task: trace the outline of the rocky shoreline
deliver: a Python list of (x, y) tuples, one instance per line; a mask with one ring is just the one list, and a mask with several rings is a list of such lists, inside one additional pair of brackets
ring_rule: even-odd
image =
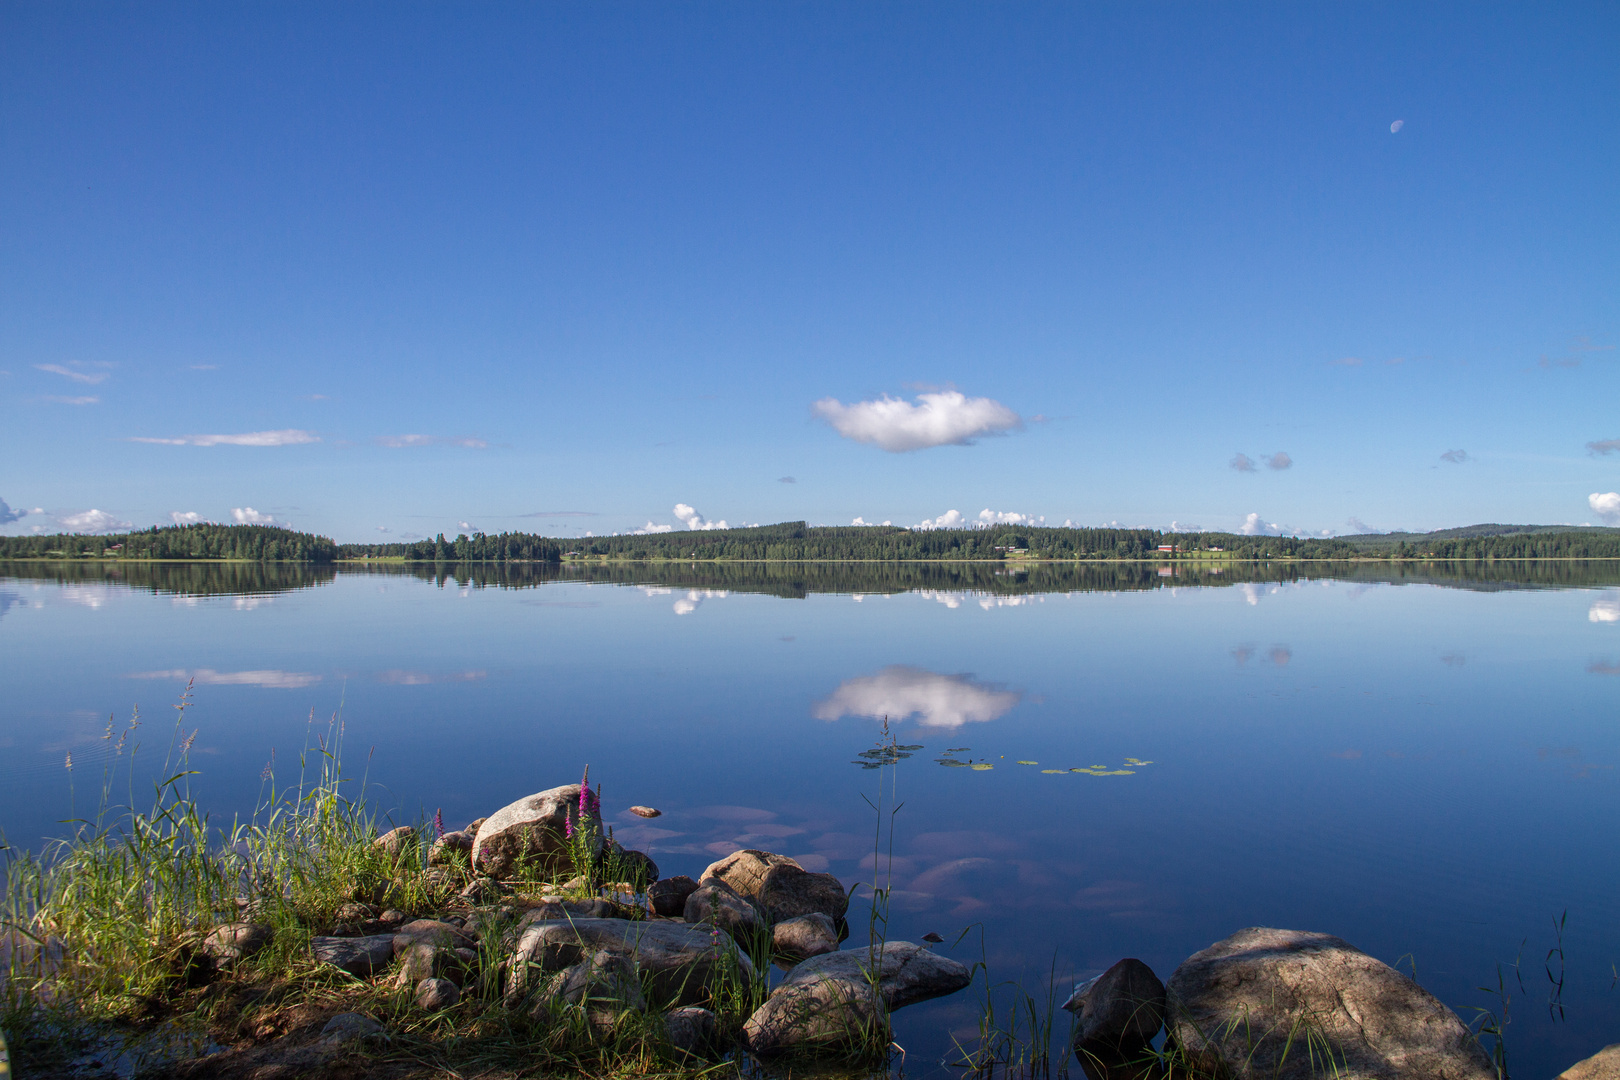
[[(418, 877), (358, 890), (309, 943), (313, 960), (405, 994), (426, 1014), (452, 1009), (473, 980), (499, 979), (501, 1005), (539, 1019), (568, 1016), (604, 1039), (634, 1018), (655, 1027), (676, 1057), (698, 1064), (741, 1053), (763, 1062), (881, 1058), (888, 1049), (888, 1018), (896, 1009), (968, 988), (974, 972), (924, 942), (876, 941), (846, 949), (848, 893), (835, 876), (807, 871), (787, 855), (741, 850), (711, 863), (699, 877), (662, 877), (650, 856), (622, 848), (602, 828), (595, 792), (575, 783), (541, 791), (433, 841)], [(1128, 957), (1076, 989), (1064, 1006), (1074, 1017), (1073, 1053), (1091, 1080), (1187, 1077), (1294, 1080), (1320, 1076), (1500, 1080), (1498, 1065), (1458, 1016), (1411, 979), (1330, 934), (1249, 927), (1190, 956), (1163, 982), (1145, 963)], [(188, 1064), (189, 1075), (240, 1075), (269, 1080), (318, 1070), (388, 1036), (382, 1024), (360, 1013), (345, 1013), (262, 1046), (221, 1052)], [(267, 945), (275, 930), (259, 917), (263, 899), (244, 898), (240, 918), (191, 941), (186, 963), (203, 978), (230, 969)], [(785, 974), (739, 1024), (725, 1022), (719, 1003), (739, 987), (760, 987), (759, 971), (774, 962)], [(1559, 1080), (1620, 1079), (1620, 1044), (1567, 1070)], [(418, 848), (426, 839), (407, 826), (377, 837), (373, 847), (391, 859)], [(522, 885), (571, 868), (585, 870), (560, 887), (529, 889)], [(431, 910), (401, 910), (393, 901), (405, 894), (438, 897)]]

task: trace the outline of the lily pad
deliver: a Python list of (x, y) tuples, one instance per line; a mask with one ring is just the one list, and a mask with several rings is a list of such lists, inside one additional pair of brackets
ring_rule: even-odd
[(970, 765), (970, 769), (977, 771), (984, 771), (991, 770), (995, 767), (989, 763), (974, 763)]
[(1016, 764), (1025, 765), (1037, 765), (1040, 763), (1038, 761), (1026, 760), (1018, 760)]
[(1071, 770), (1055, 769), (1044, 769), (1040, 771), (1044, 774), (1066, 774)]

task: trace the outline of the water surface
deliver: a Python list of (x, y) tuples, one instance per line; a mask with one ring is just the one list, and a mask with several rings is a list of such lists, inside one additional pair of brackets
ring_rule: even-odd
[[(1620, 1026), (1620, 873), (1614, 855), (1620, 732), (1620, 572), (1612, 563), (1474, 566), (1244, 567), (1215, 574), (1142, 564), (1082, 568), (927, 565), (696, 566), (359, 572), (283, 567), (11, 564), (0, 569), (1, 824), (10, 843), (34, 845), (91, 802), (111, 745), (100, 737), (138, 705), (154, 769), (185, 682), (193, 680), (198, 786), (217, 819), (251, 810), (273, 750), (280, 768), (340, 710), (348, 765), (402, 821), (440, 809), (452, 827), (591, 768), (618, 838), (653, 855), (664, 874), (692, 873), (736, 847), (767, 847), (853, 883), (874, 876), (874, 772), (856, 765), (886, 714), (900, 741), (925, 747), (898, 765), (894, 849), (891, 936), (972, 933), (954, 952), (1033, 988), (1055, 970), (1060, 991), (1129, 954), (1167, 977), (1183, 957), (1246, 925), (1329, 931), (1406, 970), (1467, 1018), (1499, 1001), (1477, 990), (1503, 970), (1513, 999), (1509, 1046), (1517, 1075), (1551, 1075), (1613, 1039)], [(974, 1032), (981, 982), (965, 995), (898, 1013), (896, 1029), (916, 1074)], [(1564, 1020), (1549, 1019), (1547, 962), (1554, 919), (1567, 909)], [(624, 813), (634, 803), (665, 811), (651, 822)], [(992, 768), (942, 767), (941, 756)]]

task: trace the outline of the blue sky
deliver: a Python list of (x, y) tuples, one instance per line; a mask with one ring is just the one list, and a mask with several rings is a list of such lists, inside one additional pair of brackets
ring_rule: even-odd
[(231, 5), (15, 3), (0, 9), (0, 484), (5, 533), (266, 517), (349, 541), (508, 528), (560, 535), (711, 523), (977, 520), (983, 511), (1062, 523), (1347, 531), (1509, 522), (1620, 521), (1619, 385), (1620, 11), (1614, 5), (952, 4)]

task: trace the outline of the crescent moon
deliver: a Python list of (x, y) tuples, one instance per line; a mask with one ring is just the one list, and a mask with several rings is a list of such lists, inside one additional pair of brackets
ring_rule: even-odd
[(1390, 125), (1390, 133), (1397, 133), (1401, 130), (1405, 123), (1404, 119), (1398, 119)]

